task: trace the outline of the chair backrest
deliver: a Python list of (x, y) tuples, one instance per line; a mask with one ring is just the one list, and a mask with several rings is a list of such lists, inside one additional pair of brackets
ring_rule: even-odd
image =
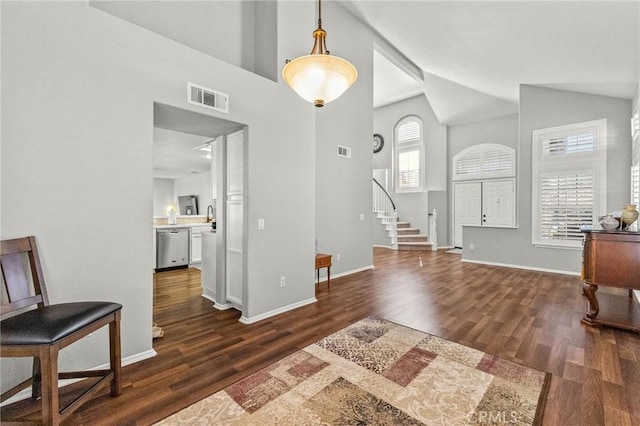
[(2, 315), (34, 305), (41, 307), (49, 304), (39, 257), (34, 236), (0, 241), (0, 263), (2, 272), (3, 296), (0, 306), (0, 315)]

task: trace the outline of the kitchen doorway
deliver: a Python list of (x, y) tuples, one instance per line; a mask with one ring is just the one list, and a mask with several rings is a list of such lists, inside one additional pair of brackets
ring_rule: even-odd
[[(154, 103), (153, 128), (153, 179), (154, 183), (153, 200), (154, 270), (156, 269), (157, 249), (156, 232), (158, 228), (188, 228), (198, 232), (190, 232), (189, 261), (186, 270), (181, 274), (170, 274), (171, 270), (164, 272), (155, 272), (154, 283), (168, 281), (184, 287), (185, 293), (193, 293), (193, 281), (199, 280), (202, 299), (208, 299), (220, 309), (227, 307), (217, 299), (224, 296), (229, 277), (242, 280), (237, 285), (243, 288), (244, 255), (233, 261), (232, 266), (238, 270), (229, 270), (226, 232), (229, 224), (234, 224), (236, 228), (243, 229), (245, 225), (244, 209), (228, 208), (226, 181), (229, 174), (244, 174), (244, 169), (235, 170), (244, 164), (244, 150), (240, 150), (241, 159), (229, 162), (225, 155), (228, 136), (232, 141), (235, 135), (242, 134), (242, 146), (246, 143), (246, 125), (228, 120), (159, 103)], [(184, 212), (177, 207), (178, 199), (186, 196), (197, 200), (197, 207)], [(198, 254), (204, 255), (205, 239), (213, 242), (215, 261), (207, 261)], [(211, 218), (215, 217), (216, 229), (212, 240), (202, 232), (212, 233)], [(159, 310), (154, 296), (154, 321)], [(242, 300), (239, 300), (230, 307), (243, 306)], [(175, 207), (174, 214), (166, 210), (169, 205)], [(184, 283), (185, 271), (189, 279), (189, 286)], [(203, 278), (207, 280), (207, 291), (204, 291)], [(239, 189), (244, 193), (244, 184), (241, 180)], [(216, 292), (216, 288), (223, 290)]]

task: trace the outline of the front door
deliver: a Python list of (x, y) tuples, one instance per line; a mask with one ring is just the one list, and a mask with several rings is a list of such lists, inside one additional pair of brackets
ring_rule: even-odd
[(514, 211), (515, 207), (514, 184), (514, 180), (502, 180), (498, 181), (487, 181), (482, 183), (483, 211), (483, 225), (490, 226), (497, 226), (510, 227), (515, 225), (515, 218)]
[(462, 247), (463, 242), (462, 225), (482, 225), (481, 218), (482, 211), (481, 182), (475, 182), (471, 183), (454, 183), (454, 243), (456, 247)]

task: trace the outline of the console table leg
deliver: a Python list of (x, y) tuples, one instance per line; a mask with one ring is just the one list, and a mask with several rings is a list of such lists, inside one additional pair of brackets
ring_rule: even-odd
[(583, 285), (583, 293), (587, 298), (589, 302), (589, 309), (587, 313), (587, 317), (591, 319), (595, 319), (599, 312), (599, 305), (596, 296), (596, 292), (599, 286), (592, 284), (584, 282)]

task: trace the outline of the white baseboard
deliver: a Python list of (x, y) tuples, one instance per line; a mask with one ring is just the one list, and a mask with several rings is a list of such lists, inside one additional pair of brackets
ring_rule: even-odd
[[(151, 358), (157, 355), (157, 352), (153, 349), (123, 358), (122, 357), (121, 364), (123, 367), (146, 359)], [(12, 397), (1, 403), (0, 406), (4, 406), (31, 397), (31, 388), (26, 388), (21, 391)], [(60, 388), (82, 380), (81, 378), (79, 379), (64, 379), (58, 381), (58, 387)], [(107, 363), (88, 369), (89, 370), (101, 370), (110, 368), (108, 363)]]
[(391, 246), (385, 245), (381, 245), (373, 244), (373, 247), (384, 248), (390, 249), (393, 250), (395, 249)]
[(202, 297), (211, 301), (215, 303), (215, 293), (210, 291), (210, 289), (209, 289), (205, 287), (202, 288), (203, 292), (201, 295)]
[[(372, 269), (375, 269), (374, 265), (371, 265), (360, 268), (359, 268), (336, 274), (331, 274), (331, 278), (339, 278), (345, 276), (354, 274), (360, 272)], [(326, 282), (328, 278), (324, 277), (318, 282)]]
[(460, 260), (463, 262), (487, 265), (520, 269), (530, 270), (535, 271), (555, 273), (568, 275), (579, 276), (581, 273), (573, 271), (557, 270), (548, 268), (544, 268), (529, 266), (512, 264), (493, 262), (476, 260), (464, 259), (464, 258)]
[(215, 302), (213, 307), (218, 310), (225, 310), (230, 309), (236, 307), (232, 304), (221, 304), (214, 301)]
[(313, 298), (308, 299), (280, 308), (258, 315), (251, 317), (246, 317), (242, 315), (239, 322), (246, 324), (251, 324), (273, 316), (295, 309), (310, 304), (317, 302), (317, 300), (314, 296)]

